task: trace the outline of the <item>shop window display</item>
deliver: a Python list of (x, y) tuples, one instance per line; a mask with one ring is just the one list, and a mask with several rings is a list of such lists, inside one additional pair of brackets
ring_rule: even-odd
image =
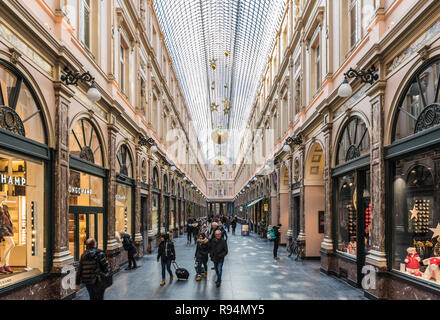
[(0, 272), (0, 288), (7, 286), (39, 274), (43, 272), (44, 252), (44, 235), (43, 231), (45, 206), (44, 199), (44, 164), (39, 161), (3, 151), (0, 155)]
[(104, 244), (103, 237), (103, 215), (104, 211), (103, 204), (103, 179), (95, 176), (71, 169), (69, 177), (69, 205), (68, 226), (69, 250), (77, 261), (81, 255), (85, 250), (85, 239), (92, 237), (96, 239), (98, 248), (103, 249)]
[(440, 154), (440, 147), (433, 150), (410, 156), (394, 162), (393, 201), (393, 268), (410, 276), (440, 284), (440, 278), (435, 272), (439, 269), (440, 261), (440, 214), (439, 180), (440, 174), (434, 174), (440, 170), (440, 164), (437, 158)]
[(119, 236), (119, 231), (124, 231), (131, 234), (132, 230), (132, 187), (120, 184), (117, 184), (117, 189), (115, 211), (116, 209), (115, 219), (116, 217), (115, 228), (116, 236), (120, 243), (120, 246), (122, 246), (122, 241)]
[(157, 194), (153, 194), (152, 199), (152, 228), (154, 236), (159, 234), (159, 227), (160, 223), (159, 218), (159, 195)]

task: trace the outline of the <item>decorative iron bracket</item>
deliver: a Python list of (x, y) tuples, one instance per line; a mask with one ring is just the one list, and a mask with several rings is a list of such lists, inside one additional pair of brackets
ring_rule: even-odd
[(94, 82), (95, 78), (91, 76), (91, 75), (88, 71), (82, 74), (78, 72), (72, 72), (67, 66), (63, 69), (66, 73), (66, 75), (61, 75), (61, 80), (67, 85), (78, 85), (78, 81), (89, 82)]
[(140, 136), (139, 139), (139, 145), (142, 146), (151, 146), (155, 143), (153, 138), (149, 137)]
[(358, 71), (352, 68), (349, 69), (347, 73), (344, 73), (345, 79), (350, 78), (361, 78), (361, 82), (373, 84), (379, 77), (375, 72), (377, 71), (374, 65), (369, 69), (367, 70), (360, 70)]

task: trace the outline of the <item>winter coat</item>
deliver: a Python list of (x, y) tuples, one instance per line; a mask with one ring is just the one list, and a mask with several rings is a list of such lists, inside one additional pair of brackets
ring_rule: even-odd
[(206, 262), (208, 261), (209, 249), (209, 239), (206, 238), (202, 240), (200, 239), (197, 240), (197, 246), (195, 254), (195, 257), (197, 261)]
[(210, 240), (210, 252), (211, 260), (214, 262), (224, 262), (224, 258), (228, 253), (227, 241), (221, 238), (219, 239), (214, 238)]
[(234, 218), (231, 223), (232, 228), (235, 229), (237, 224), (236, 220)]
[(92, 285), (96, 284), (98, 277), (101, 273), (106, 274), (110, 272), (110, 268), (107, 260), (103, 251), (96, 248), (85, 250), (81, 256), (78, 268), (76, 275), (76, 285), (83, 283), (87, 285)]
[(171, 259), (172, 261), (175, 260), (176, 254), (175, 256), (175, 251), (173, 242), (168, 240), (164, 241), (163, 241), (159, 244), (158, 251), (157, 259), (161, 258), (164, 259)]
[(273, 228), (275, 235), (276, 238), (273, 240), (279, 242), (280, 240), (281, 235), (279, 231), (279, 227), (278, 226), (274, 226)]
[(137, 251), (134, 243), (129, 234), (125, 233), (123, 236), (122, 241), (123, 247), (128, 253), (133, 255), (136, 254)]

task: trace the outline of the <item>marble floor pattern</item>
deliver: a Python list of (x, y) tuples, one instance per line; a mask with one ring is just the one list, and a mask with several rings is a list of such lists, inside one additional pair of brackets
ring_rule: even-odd
[[(195, 245), (186, 246), (186, 235), (175, 239), (176, 256), (179, 265), (190, 271), (190, 278), (186, 281), (175, 281), (171, 284), (167, 283), (164, 287), (160, 287), (161, 275), (160, 263), (156, 262), (157, 250), (153, 254), (145, 256), (137, 262), (141, 267), (135, 270), (127, 271), (124, 266), (114, 277), (113, 285), (106, 290), (105, 296), (106, 300), (244, 300), (353, 300), (366, 299), (361, 291), (336, 278), (320, 273), (320, 264), (318, 260), (295, 261), (287, 256), (286, 247), (282, 245), (279, 250), (280, 260), (276, 261), (272, 257), (272, 249), (273, 243), (253, 235), (246, 237), (240, 235), (238, 225), (236, 235), (228, 234), (228, 243), (229, 253), (226, 258), (223, 269), (222, 284), (220, 288), (215, 287), (215, 271), (211, 269), (213, 262), (208, 263), (208, 279), (203, 279), (199, 282), (195, 281), (194, 259)], [(75, 299), (86, 300), (90, 297), (84, 287), (77, 294)]]

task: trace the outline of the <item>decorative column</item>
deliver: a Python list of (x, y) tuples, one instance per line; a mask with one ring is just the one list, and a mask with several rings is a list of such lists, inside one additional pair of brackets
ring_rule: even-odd
[(298, 235), (298, 240), (304, 242), (304, 246), (305, 244), (306, 237), (305, 230), (305, 212), (304, 208), (305, 204), (305, 187), (304, 182), (305, 160), (305, 145), (301, 144), (298, 149), (299, 150), (300, 168), (300, 175), (299, 179), (300, 183), (300, 231)]
[(54, 225), (55, 229), (54, 236), (54, 243), (53, 266), (52, 272), (56, 273), (61, 272), (62, 267), (66, 265), (73, 264), (73, 253), (69, 251), (68, 234), (68, 203), (69, 195), (68, 191), (69, 163), (69, 142), (68, 131), (70, 99), (75, 93), (62, 82), (55, 82), (54, 84), (56, 103), (55, 128), (56, 146), (55, 159), (55, 184), (54, 189), (55, 193), (54, 212)]
[(288, 228), (286, 236), (287, 244), (288, 247), (292, 242), (293, 240), (293, 219), (294, 221), (293, 213), (292, 192), (291, 185), (292, 187), (292, 165), (293, 161), (292, 157), (292, 153), (290, 153), (287, 160), (286, 159), (286, 163), (288, 170), (289, 179), (288, 188)]
[(141, 176), (142, 178), (141, 170), (142, 154), (142, 150), (140, 146), (136, 146), (136, 182), (134, 193), (135, 191), (135, 205), (134, 203), (135, 209), (135, 228), (134, 240), (137, 250), (137, 257), (139, 258), (143, 256), (143, 238), (141, 229), (142, 223), (141, 224), (143, 211), (141, 209)]
[(387, 268), (387, 263), (385, 245), (385, 230), (386, 226), (385, 211), (385, 177), (384, 144), (384, 128), (385, 124), (383, 112), (384, 97), (386, 84), (387, 83), (381, 80), (374, 83), (366, 92), (370, 99), (371, 107), (371, 128), (370, 159), (371, 191), (371, 209), (372, 219), (370, 239), (372, 248), (366, 258), (366, 264), (372, 265), (376, 267), (380, 278), (382, 279), (377, 281), (377, 290), (368, 290), (371, 294), (380, 298), (386, 295), (383, 279), (384, 280), (379, 274), (386, 272)]
[(325, 254), (333, 253), (332, 226), (332, 183), (331, 170), (332, 140), (332, 123), (327, 123), (323, 129), (324, 137), (325, 148), (324, 153), (325, 153), (324, 172), (325, 206), (324, 205), (325, 210), (324, 217), (325, 220), (324, 225), (324, 238), (321, 244), (321, 252)]
[(114, 115), (110, 115), (110, 122), (108, 125), (108, 146), (109, 172), (107, 182), (108, 183), (107, 188), (108, 192), (107, 199), (107, 230), (108, 234), (107, 243), (107, 249), (106, 253), (112, 270), (115, 271), (119, 270), (118, 255), (119, 257), (120, 251), (119, 244), (115, 236), (115, 207), (116, 185), (116, 136), (119, 131), (116, 125), (116, 120)]
[(148, 168), (149, 172), (148, 179), (149, 186), (150, 186), (148, 195), (147, 214), (147, 226), (148, 230), (147, 235), (148, 239), (147, 244), (147, 253), (150, 254), (153, 252), (152, 244), (154, 236), (154, 233), (152, 227), (152, 212), (153, 190), (153, 167), (151, 157), (151, 152), (149, 152), (148, 155)]
[[(69, 143), (68, 134), (69, 112), (70, 100), (75, 93), (63, 83), (57, 80), (54, 85), (56, 109), (55, 114), (55, 146), (56, 150), (54, 159), (55, 165), (54, 171), (55, 175), (54, 194), (55, 198), (54, 205), (54, 242), (53, 265), (50, 273), (57, 274), (57, 281), (54, 281), (53, 288), (54, 298), (63, 298), (73, 293), (74, 278), (73, 253), (69, 251), (68, 228), (68, 203), (69, 195), (68, 191), (69, 163)], [(63, 276), (68, 273), (72, 274), (67, 285), (64, 284)]]

